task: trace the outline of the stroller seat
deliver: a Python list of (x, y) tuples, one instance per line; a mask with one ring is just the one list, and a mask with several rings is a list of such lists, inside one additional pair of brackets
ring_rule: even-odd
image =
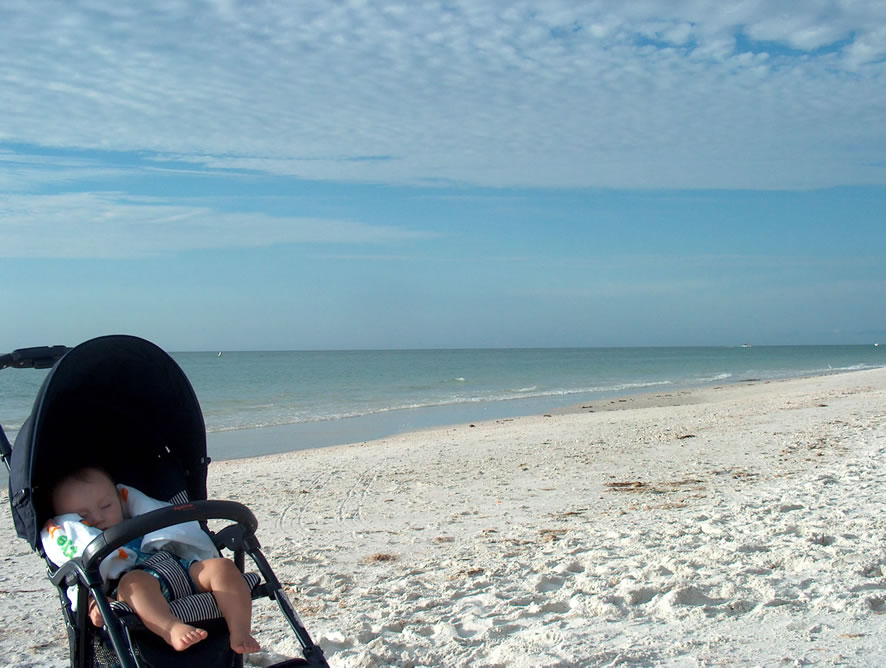
[[(260, 548), (255, 517), (247, 507), (235, 502), (207, 500), (206, 482), (209, 462), (202, 411), (186, 375), (169, 355), (150, 342), (128, 335), (95, 338), (72, 349), (61, 347), (22, 350), (0, 357), (0, 367), (52, 367), (36, 397), (32, 413), (23, 425), (12, 448), (0, 427), (0, 455), (9, 470), (9, 499), (16, 530), (46, 562), (50, 580), (57, 588), (68, 636), (72, 666), (208, 666), (243, 667), (243, 657), (230, 649), (225, 622), (211, 593), (193, 594), (186, 582), (169, 606), (180, 620), (208, 629), (209, 637), (179, 653), (147, 629), (125, 603), (108, 600), (98, 566), (105, 557), (128, 542), (164, 527), (195, 521), (209, 534), (217, 548), (232, 551), (234, 562), (246, 580), (254, 600), (271, 599), (277, 604), (301, 646), (303, 656), (275, 665), (328, 667), (321, 648), (314, 644)], [(114, 481), (128, 485), (155, 499), (168, 499), (172, 505), (127, 519), (93, 539), (80, 556), (57, 567), (44, 555), (39, 531), (52, 515), (51, 492), (56, 482), (72, 471), (89, 466), (103, 468)], [(103, 629), (94, 628), (86, 614), (91, 595), (106, 622)], [(208, 522), (215, 520), (233, 522), (217, 532), (209, 531)], [(71, 608), (67, 588), (76, 587), (76, 612)], [(245, 558), (249, 557), (259, 573), (245, 573)]]

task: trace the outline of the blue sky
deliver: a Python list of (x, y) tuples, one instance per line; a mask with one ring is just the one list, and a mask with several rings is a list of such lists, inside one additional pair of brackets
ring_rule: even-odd
[(761, 343), (868, 343), (886, 338), (886, 8), (881, 2), (492, 2), (297, 2), (19, 3), (0, 1), (0, 350), (43, 343), (72, 345), (95, 335), (123, 332), (144, 336), (171, 350), (666, 345)]

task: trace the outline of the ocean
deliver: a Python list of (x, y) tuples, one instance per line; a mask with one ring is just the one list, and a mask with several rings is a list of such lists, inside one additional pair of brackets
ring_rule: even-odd
[[(227, 351), (171, 353), (191, 381), (203, 409), (212, 457), (231, 458), (374, 439), (405, 431), (449, 424), (540, 413), (567, 406), (630, 394), (851, 371), (886, 366), (886, 346), (781, 346), (444, 350), (239, 352)], [(8, 369), (0, 372), (0, 422), (12, 440), (30, 411), (35, 396), (47, 371)]]

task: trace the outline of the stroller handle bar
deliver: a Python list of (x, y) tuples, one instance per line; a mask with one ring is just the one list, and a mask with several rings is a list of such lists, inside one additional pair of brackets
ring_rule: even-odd
[(130, 541), (162, 528), (191, 521), (203, 521), (213, 519), (229, 520), (236, 522), (244, 528), (246, 536), (254, 536), (258, 523), (253, 513), (248, 507), (234, 501), (209, 500), (189, 502), (152, 511), (127, 520), (110, 528), (94, 539), (85, 548), (82, 555), (83, 570), (97, 572), (100, 562), (115, 550)]
[(0, 370), (11, 367), (16, 368), (30, 368), (43, 369), (51, 367), (71, 349), (61, 345), (47, 346), (16, 349), (10, 353), (0, 355)]

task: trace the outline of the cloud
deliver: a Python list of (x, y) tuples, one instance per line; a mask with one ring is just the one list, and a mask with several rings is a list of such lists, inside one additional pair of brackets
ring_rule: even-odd
[(370, 225), (356, 221), (290, 217), (274, 217), (260, 213), (232, 213), (186, 204), (171, 204), (164, 200), (128, 197), (119, 193), (76, 193), (50, 196), (11, 195), (0, 200), (0, 257), (85, 258), (133, 258), (170, 254), (189, 250), (255, 247), (298, 243), (360, 245), (428, 238), (428, 233), (390, 226)]
[(872, 168), (886, 137), (878, 112), (886, 106), (886, 8), (881, 4), (812, 0), (790, 6), (757, 0), (723, 3), (684, 0), (663, 5), (650, 0), (626, 3), (557, 1), (500, 3), (489, 0), (394, 4), (316, 1), (239, 3), (218, 1), (123, 5), (111, 2), (0, 4), (5, 37), (0, 44), (0, 142), (179, 155), (211, 168), (246, 169), (307, 179), (407, 184), (435, 182), (498, 186), (660, 188), (804, 188), (885, 182), (886, 173)]
[(103, 164), (93, 159), (79, 158), (69, 156), (38, 154), (12, 151), (0, 149), (0, 192), (27, 192), (46, 184), (62, 187), (89, 179), (110, 179), (117, 178), (130, 172), (124, 169)]

